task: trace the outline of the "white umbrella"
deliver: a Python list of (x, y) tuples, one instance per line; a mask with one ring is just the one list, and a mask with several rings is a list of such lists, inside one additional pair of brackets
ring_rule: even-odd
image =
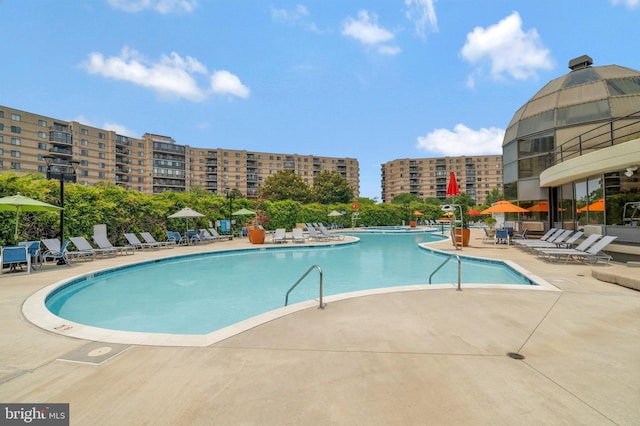
[(335, 210), (334, 210), (327, 215), (330, 217), (342, 216), (344, 214), (342, 213), (341, 213)]
[(188, 219), (191, 218), (200, 217), (204, 217), (206, 216), (188, 207), (185, 207), (179, 211), (167, 217), (172, 218), (185, 218), (186, 220), (186, 228), (188, 234)]

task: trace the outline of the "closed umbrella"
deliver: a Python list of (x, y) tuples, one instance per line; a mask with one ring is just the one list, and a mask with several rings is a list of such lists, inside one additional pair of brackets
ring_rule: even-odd
[(14, 235), (14, 242), (17, 243), (18, 237), (18, 226), (19, 222), (18, 220), (20, 211), (28, 212), (45, 211), (58, 211), (63, 209), (60, 207), (56, 206), (23, 196), (19, 193), (15, 194), (17, 195), (0, 198), (0, 210), (5, 211), (16, 211), (16, 219)]
[(179, 211), (167, 217), (172, 218), (185, 218), (186, 220), (186, 232), (188, 233), (189, 226), (188, 225), (188, 219), (198, 217), (202, 217), (206, 216), (188, 207), (185, 207)]
[(446, 193), (446, 196), (455, 196), (460, 195), (460, 191), (456, 180), (455, 173), (452, 171), (450, 174), (450, 178)]
[(481, 214), (502, 213), (528, 213), (529, 211), (514, 204), (507, 201), (498, 201), (497, 203), (479, 213)]

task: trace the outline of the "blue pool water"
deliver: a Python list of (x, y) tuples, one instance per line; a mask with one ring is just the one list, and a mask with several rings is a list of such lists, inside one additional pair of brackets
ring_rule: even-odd
[[(206, 254), (163, 260), (125, 268), (78, 280), (53, 292), (46, 300), (47, 308), (53, 313), (68, 320), (97, 327), (129, 331), (183, 334), (205, 334), (257, 315), (283, 306), (286, 292), (313, 264), (319, 265), (323, 271), (325, 296), (375, 288), (420, 284), (426, 284), (431, 273), (446, 258), (419, 247), (417, 243), (432, 241), (440, 237), (425, 232), (415, 233), (357, 234), (361, 242), (342, 246), (306, 248), (289, 244), (281, 248)], [(462, 283), (533, 284), (526, 277), (499, 262), (464, 259), (462, 269)], [(318, 298), (318, 272), (313, 272), (289, 295), (289, 304)], [(450, 262), (433, 277), (433, 283), (457, 283), (457, 263)]]

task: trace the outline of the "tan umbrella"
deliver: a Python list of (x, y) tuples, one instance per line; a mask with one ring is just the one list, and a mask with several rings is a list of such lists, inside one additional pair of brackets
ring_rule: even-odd
[(498, 201), (497, 203), (486, 209), (481, 212), (481, 214), (502, 213), (529, 213), (529, 211), (514, 204), (507, 201)]
[(198, 217), (202, 217), (206, 216), (188, 207), (185, 207), (179, 211), (167, 217), (172, 218), (185, 218), (186, 222), (186, 228), (187, 234), (189, 228), (188, 223), (188, 219)]

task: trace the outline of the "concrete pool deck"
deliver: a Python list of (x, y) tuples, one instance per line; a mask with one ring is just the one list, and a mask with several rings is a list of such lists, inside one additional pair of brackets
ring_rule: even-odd
[[(206, 347), (162, 347), (100, 343), (53, 334), (29, 323), (22, 314), (22, 304), (31, 294), (52, 283), (77, 274), (122, 263), (205, 250), (247, 247), (247, 240), (225, 241), (208, 245), (141, 252), (128, 256), (75, 264), (69, 267), (51, 265), (30, 275), (0, 276), (0, 403), (70, 402), (71, 425), (203, 424), (372, 424), (639, 424), (640, 404), (640, 292), (593, 278), (592, 270), (633, 277), (639, 269), (620, 265), (552, 264), (514, 248), (482, 243), (481, 231), (473, 230), (471, 246), (457, 253), (447, 240), (433, 246), (453, 253), (510, 260), (547, 281), (561, 291), (539, 291), (464, 287), (460, 293), (454, 287), (373, 295), (330, 302), (324, 311), (312, 307), (273, 320)], [(506, 353), (519, 353), (524, 359), (511, 359)]]

